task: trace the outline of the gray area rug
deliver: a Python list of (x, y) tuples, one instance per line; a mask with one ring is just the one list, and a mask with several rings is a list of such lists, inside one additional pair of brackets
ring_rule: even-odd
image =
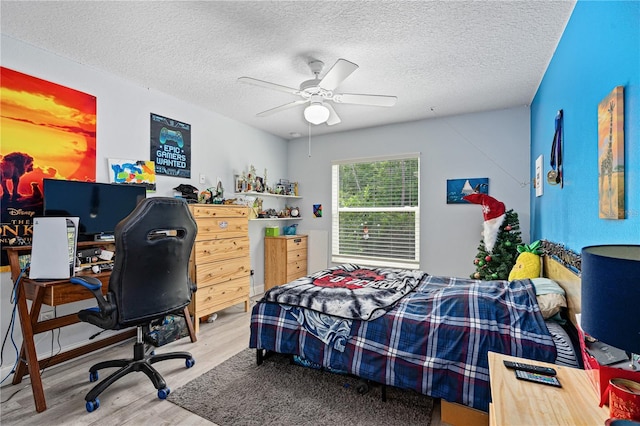
[(433, 399), (409, 390), (387, 387), (387, 402), (381, 402), (381, 386), (371, 386), (368, 393), (360, 394), (357, 389), (360, 381), (353, 377), (321, 371), (290, 364), (288, 358), (281, 356), (268, 357), (261, 366), (256, 366), (256, 350), (246, 349), (208, 372), (170, 393), (168, 400), (188, 410), (221, 426), (242, 425), (429, 425), (433, 408)]

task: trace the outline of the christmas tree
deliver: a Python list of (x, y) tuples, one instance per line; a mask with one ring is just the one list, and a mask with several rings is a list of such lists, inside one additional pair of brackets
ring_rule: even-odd
[(484, 238), (478, 247), (478, 253), (473, 261), (476, 266), (476, 271), (470, 277), (474, 279), (488, 280), (503, 279), (507, 279), (511, 270), (515, 264), (518, 256), (517, 246), (522, 243), (518, 215), (512, 210), (505, 211), (505, 218), (499, 228), (496, 241), (491, 251), (486, 249)]

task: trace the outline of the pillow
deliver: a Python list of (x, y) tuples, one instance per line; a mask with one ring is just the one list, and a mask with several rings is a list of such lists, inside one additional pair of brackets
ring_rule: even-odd
[(565, 292), (559, 284), (552, 280), (547, 278), (532, 278), (531, 280), (535, 288), (537, 301), (544, 319), (549, 319), (558, 313), (562, 307), (567, 307)]
[(519, 279), (527, 279), (539, 277), (541, 273), (540, 241), (538, 240), (529, 245), (518, 245), (516, 250), (520, 253), (517, 258), (515, 264), (512, 268), (508, 277), (508, 281)]
[(566, 300), (564, 296), (559, 294), (553, 293), (546, 294), (537, 296), (537, 301), (544, 319), (549, 319), (560, 312), (561, 307), (567, 307)]
[(556, 282), (548, 278), (532, 278), (531, 280), (533, 284), (536, 291), (536, 295), (543, 295), (552, 293), (559, 294), (564, 296), (565, 292), (563, 288)]

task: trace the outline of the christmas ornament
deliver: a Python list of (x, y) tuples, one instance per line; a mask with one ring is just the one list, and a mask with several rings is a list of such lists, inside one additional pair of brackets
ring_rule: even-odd
[(505, 241), (504, 245), (507, 247), (511, 247), (512, 244), (511, 241)]
[(463, 197), (467, 201), (476, 204), (481, 204), (482, 206), (484, 221), (483, 237), (485, 246), (488, 252), (492, 252), (496, 242), (499, 230), (505, 219), (505, 204), (483, 193), (473, 193)]
[(477, 264), (479, 263), (479, 259), (477, 258), (474, 259), (474, 264), (478, 265)]
[(492, 259), (490, 255), (488, 255), (485, 257), (485, 261), (487, 262), (491, 262)]
[(493, 273), (491, 276), (492, 279), (496, 279), (498, 278), (498, 274), (497, 273)]
[(485, 261), (481, 260), (479, 260), (478, 265), (481, 267), (485, 265)]
[(508, 225), (504, 227), (505, 231), (511, 231), (512, 229), (513, 228), (509, 225)]
[(479, 279), (480, 278), (480, 274), (479, 272), (475, 272), (474, 277), (475, 279)]

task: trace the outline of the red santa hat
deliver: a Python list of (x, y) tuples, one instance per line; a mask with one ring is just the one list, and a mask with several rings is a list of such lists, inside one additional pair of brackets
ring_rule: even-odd
[(480, 193), (473, 193), (463, 197), (468, 202), (482, 205), (484, 220), (483, 238), (485, 246), (488, 252), (492, 252), (495, 245), (500, 228), (505, 219), (505, 204), (486, 194)]

